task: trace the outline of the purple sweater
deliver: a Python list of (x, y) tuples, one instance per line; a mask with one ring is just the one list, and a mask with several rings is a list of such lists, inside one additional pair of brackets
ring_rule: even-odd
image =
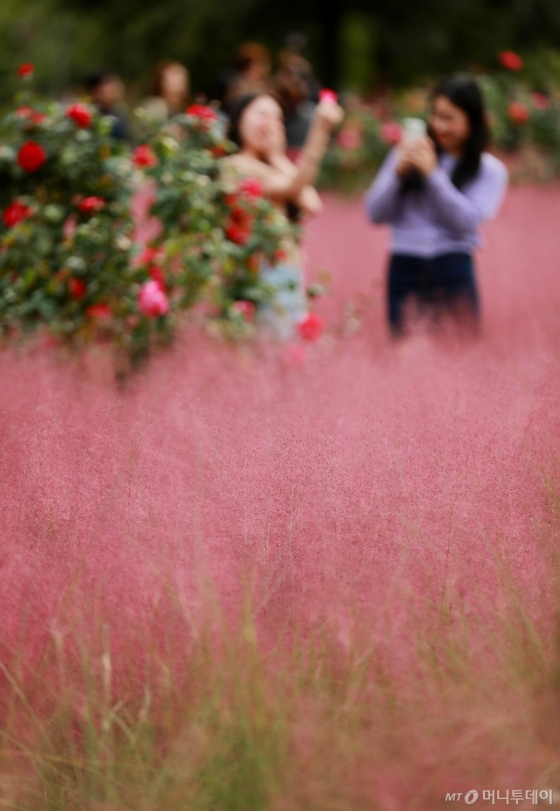
[(422, 189), (401, 194), (401, 181), (396, 173), (397, 153), (394, 149), (386, 159), (364, 200), (367, 216), (375, 223), (389, 223), (392, 233), (391, 252), (428, 258), (448, 253), (471, 253), (480, 244), (479, 227), (481, 223), (495, 216), (502, 202), (508, 182), (508, 173), (503, 163), (488, 153), (483, 153), (478, 174), (459, 190), (452, 184), (450, 177), (457, 159), (443, 152), (438, 167), (427, 176)]

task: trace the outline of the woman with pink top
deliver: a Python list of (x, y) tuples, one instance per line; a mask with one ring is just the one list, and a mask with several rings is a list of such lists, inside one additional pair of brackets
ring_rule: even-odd
[(468, 75), (455, 75), (443, 81), (434, 93), (427, 134), (406, 139), (389, 155), (365, 198), (366, 213), (373, 223), (389, 223), (391, 230), (391, 254), (388, 278), (388, 318), (392, 333), (397, 337), (405, 332), (405, 303), (411, 297), (416, 298), (421, 308), (429, 310), (436, 319), (442, 314), (463, 315), (474, 325), (478, 319), (479, 301), (473, 263), (473, 252), (480, 243), (479, 226), (497, 213), (507, 186), (507, 170), (499, 160), (485, 151), (489, 136), (482, 94), (476, 81)]

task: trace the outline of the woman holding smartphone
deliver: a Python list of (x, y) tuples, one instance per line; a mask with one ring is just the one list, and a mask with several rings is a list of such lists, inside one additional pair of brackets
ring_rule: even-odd
[(400, 337), (405, 331), (405, 302), (414, 295), (422, 309), (429, 309), (435, 319), (444, 314), (461, 315), (473, 325), (478, 321), (479, 301), (473, 263), (473, 253), (480, 242), (479, 229), (481, 224), (496, 214), (505, 193), (508, 177), (506, 168), (498, 159), (486, 152), (489, 136), (482, 94), (477, 82), (469, 75), (455, 75), (443, 81), (434, 92), (427, 134), (408, 137), (389, 155), (365, 198), (366, 211), (371, 222), (390, 224), (392, 235), (388, 282), (388, 317), (392, 334)]

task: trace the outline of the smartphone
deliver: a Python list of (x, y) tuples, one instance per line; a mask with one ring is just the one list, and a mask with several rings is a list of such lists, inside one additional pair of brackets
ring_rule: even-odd
[(426, 135), (427, 130), (427, 126), (425, 121), (419, 118), (406, 118), (403, 120), (404, 138), (406, 141), (411, 142), (419, 139)]

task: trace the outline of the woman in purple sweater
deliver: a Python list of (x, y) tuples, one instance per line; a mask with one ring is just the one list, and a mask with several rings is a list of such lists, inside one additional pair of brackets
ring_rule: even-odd
[(479, 228), (482, 223), (496, 214), (505, 193), (508, 177), (506, 168), (499, 160), (485, 151), (489, 136), (482, 94), (476, 81), (468, 75), (456, 75), (444, 81), (434, 92), (427, 136), (406, 140), (390, 153), (365, 198), (366, 215), (375, 223), (389, 223), (392, 234), (388, 286), (388, 314), (390, 327), (395, 337), (404, 333), (404, 304), (410, 296), (416, 297), (421, 307), (429, 309), (436, 318), (443, 313), (466, 316), (473, 323), (477, 322), (479, 306), (472, 256), (480, 241)]

